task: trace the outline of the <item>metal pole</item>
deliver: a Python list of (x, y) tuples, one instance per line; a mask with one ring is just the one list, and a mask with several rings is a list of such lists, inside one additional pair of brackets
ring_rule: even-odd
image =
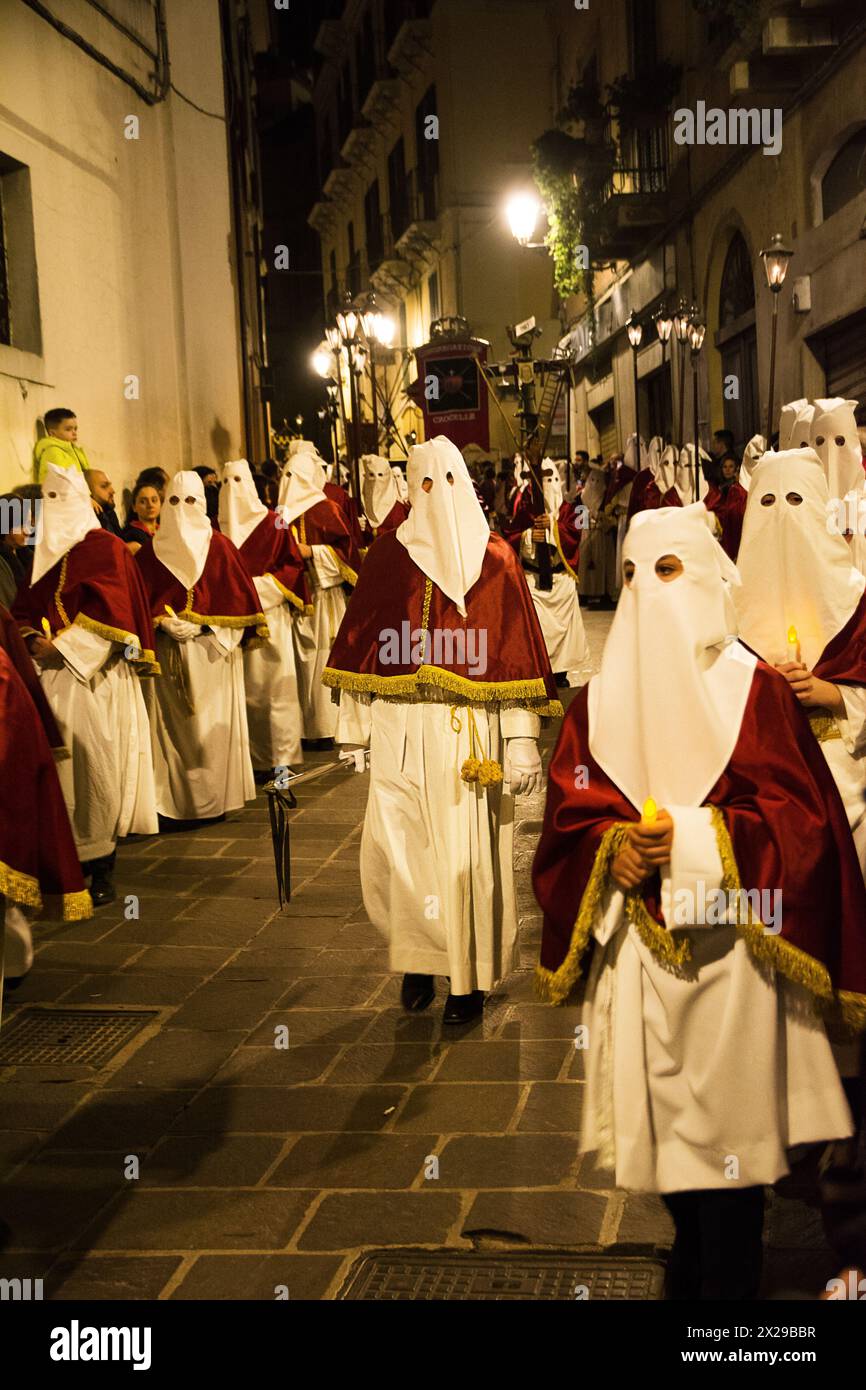
[(372, 407), (373, 423), (375, 431), (376, 449), (377, 454), (380, 446), (379, 437), (379, 419), (375, 365), (374, 349), (372, 344), (369, 345), (369, 354), (372, 396)]
[(637, 471), (640, 471), (641, 464), (640, 443), (639, 410), (639, 385), (638, 362), (638, 348), (633, 346), (634, 403), (635, 401), (635, 423)]
[(361, 499), (359, 465), (361, 444), (360, 423), (360, 408), (354, 359), (351, 344), (348, 349), (350, 392), (352, 419), (351, 478), (354, 497), (360, 509)]
[(767, 427), (766, 441), (768, 451), (772, 446), (773, 423), (774, 413), (774, 385), (776, 350), (778, 318), (778, 294), (773, 292), (773, 309), (771, 339), (771, 349), (769, 383)]
[(700, 500), (700, 487), (699, 483), (700, 455), (698, 408), (698, 353), (692, 351), (693, 387), (694, 431), (694, 447), (695, 451), (694, 464), (694, 501)]
[(677, 448), (683, 447), (684, 439), (684, 404), (685, 382), (685, 362), (686, 344), (680, 340), (680, 370), (679, 393), (679, 425), (677, 439)]

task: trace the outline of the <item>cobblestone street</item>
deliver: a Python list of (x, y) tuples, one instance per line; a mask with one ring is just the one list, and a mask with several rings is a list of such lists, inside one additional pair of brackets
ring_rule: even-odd
[[(581, 1102), (581, 1054), (573, 1046), (577, 1007), (555, 1009), (533, 1002), (533, 972), (541, 931), (528, 877), (543, 806), (542, 796), (520, 803), (515, 862), (521, 917), (522, 965), (488, 1001), (481, 1025), (443, 1031), (440, 1020), (446, 985), (439, 980), (437, 1003), (422, 1017), (404, 1016), (384, 945), (364, 915), (357, 862), (367, 778), (337, 772), (302, 788), (292, 826), (294, 892), (290, 906), (278, 912), (266, 798), (219, 825), (125, 845), (118, 858), (117, 889), (140, 898), (140, 918), (126, 921), (122, 901), (85, 922), (42, 930), (33, 973), (9, 999), (8, 1026), (25, 1003), (153, 1009), (148, 1026), (100, 1072), (82, 1066), (4, 1068), (0, 1158), (6, 1176), (0, 1209), (12, 1232), (0, 1262), (0, 1277), (44, 1277), (47, 1298), (273, 1299), (279, 1285), (294, 1299), (334, 1298), (359, 1253), (378, 1246), (665, 1248), (672, 1231), (660, 1201), (615, 1192), (575, 1145)], [(773, 1247), (767, 1289), (820, 1288), (834, 1267), (823, 1248), (819, 1218), (797, 1202), (775, 1197), (767, 1225)], [(587, 613), (595, 663), (610, 615)], [(285, 1028), (289, 1047), (274, 1046)]]

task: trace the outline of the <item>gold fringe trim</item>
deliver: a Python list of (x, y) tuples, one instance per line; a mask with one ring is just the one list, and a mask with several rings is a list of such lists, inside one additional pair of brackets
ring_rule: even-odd
[(326, 548), (330, 551), (332, 557), (337, 566), (344, 581), (354, 587), (357, 583), (358, 575), (340, 556), (333, 546), (328, 545)]
[(67, 576), (68, 556), (69, 552), (67, 550), (62, 559), (58, 585), (55, 594), (55, 605), (62, 621), (66, 627), (72, 626), (62, 602), (62, 591), (65, 586)]
[(691, 960), (692, 951), (690, 938), (682, 936), (677, 941), (672, 931), (658, 922), (648, 910), (638, 890), (634, 890), (625, 895), (625, 908), (628, 919), (635, 927), (642, 941), (662, 965), (676, 974)]
[(91, 918), (94, 910), (91, 896), (89, 890), (85, 889), (79, 892), (60, 895), (45, 895), (43, 905), (42, 916), (50, 919), (61, 918), (65, 921), (79, 921)]
[(542, 679), (496, 683), (477, 682), (434, 666), (422, 665), (416, 672), (406, 675), (388, 677), (355, 673), (326, 667), (322, 674), (322, 683), (329, 687), (357, 693), (370, 693), (398, 698), (402, 695), (415, 696), (423, 686), (434, 686), (464, 697), (478, 704), (494, 704), (506, 701), (518, 701), (531, 703), (533, 712), (543, 716), (562, 717), (563, 709), (560, 700), (549, 700)]
[[(792, 982), (805, 988), (824, 1007), (838, 1005), (844, 1023), (850, 1028), (858, 1031), (866, 1028), (866, 995), (834, 990), (829, 972), (823, 964), (777, 934), (766, 932), (760, 921), (754, 918), (747, 900), (747, 921), (739, 921), (739, 910), (742, 899), (737, 897), (738, 919), (735, 924), (755, 959), (772, 967)], [(722, 889), (728, 892), (743, 890), (729, 831), (720, 808), (712, 806), (711, 814), (723, 870)]]
[(139, 675), (153, 675), (161, 673), (154, 651), (141, 648), (138, 637), (134, 634), (98, 622), (79, 612), (72, 625), (76, 625), (107, 640), (127, 646), (139, 647), (140, 656), (131, 659), (133, 666), (143, 668), (139, 671)]
[(819, 742), (823, 742), (843, 738), (835, 717), (828, 715), (809, 715), (809, 722), (813, 733)]
[(33, 876), (17, 871), (0, 861), (0, 893), (15, 903), (40, 908), (42, 904), (42, 898), (38, 882)]
[(563, 962), (554, 972), (539, 964), (536, 968), (535, 993), (539, 999), (555, 1004), (563, 1003), (580, 977), (582, 958), (589, 943), (593, 923), (608, 883), (611, 861), (620, 850), (627, 830), (627, 825), (621, 822), (610, 826), (603, 836), (577, 914), (568, 951)]
[(312, 614), (314, 610), (312, 604), (306, 604), (293, 592), (287, 588), (270, 572), (266, 572), (266, 577), (271, 578), (274, 583), (289, 603), (305, 614)]
[[(235, 628), (241, 628), (254, 627), (257, 635), (267, 639), (270, 634), (264, 614), (260, 612), (246, 615), (233, 616), (213, 615), (205, 615), (197, 613), (187, 605), (176, 617), (201, 626)], [(162, 622), (162, 616), (156, 620)]]

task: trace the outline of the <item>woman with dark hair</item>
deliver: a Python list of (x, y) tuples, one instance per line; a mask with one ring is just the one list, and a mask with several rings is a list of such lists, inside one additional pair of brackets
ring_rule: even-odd
[(120, 536), (126, 543), (140, 548), (144, 544), (151, 544), (158, 528), (161, 505), (161, 496), (154, 483), (140, 479), (133, 487), (127, 519), (127, 523)]

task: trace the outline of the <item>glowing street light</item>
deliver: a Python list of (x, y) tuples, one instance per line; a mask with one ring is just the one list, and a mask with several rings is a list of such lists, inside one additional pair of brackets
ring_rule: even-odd
[(636, 453), (638, 472), (640, 468), (639, 392), (638, 354), (643, 335), (643, 326), (633, 308), (626, 322), (626, 328), (629, 342), (633, 351), (634, 392)]
[(773, 304), (769, 382), (767, 429), (767, 443), (769, 448), (773, 433), (774, 387), (779, 295), (786, 277), (789, 263), (794, 253), (791, 249), (784, 246), (782, 235), (778, 232), (772, 236), (769, 246), (760, 252), (764, 267), (768, 287), (773, 295)]
[(529, 191), (514, 193), (506, 203), (505, 212), (512, 235), (522, 246), (530, 245), (541, 211), (541, 205), (537, 197)]
[(332, 353), (321, 346), (311, 356), (310, 362), (314, 371), (323, 379), (331, 378), (335, 375), (336, 369)]

